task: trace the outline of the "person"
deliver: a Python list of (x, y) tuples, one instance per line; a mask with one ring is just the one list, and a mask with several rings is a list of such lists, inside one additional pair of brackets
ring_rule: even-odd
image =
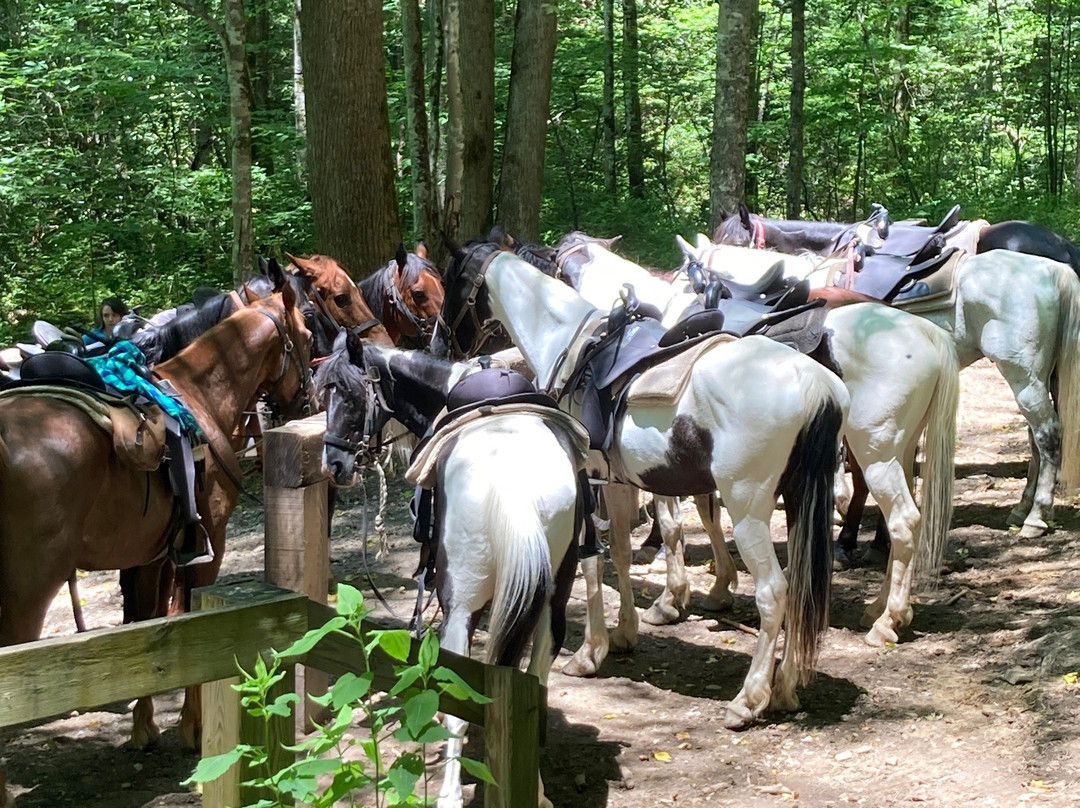
[(84, 338), (84, 342), (88, 344), (96, 340), (105, 343), (111, 342), (113, 329), (130, 310), (118, 296), (110, 296), (103, 299), (96, 318), (94, 328)]

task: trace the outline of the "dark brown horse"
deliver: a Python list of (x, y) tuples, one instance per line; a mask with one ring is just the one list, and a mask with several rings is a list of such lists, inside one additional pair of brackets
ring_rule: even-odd
[[(174, 580), (167, 554), (173, 539), (173, 494), (165, 471), (147, 472), (128, 467), (115, 453), (111, 437), (77, 406), (46, 396), (19, 395), (0, 399), (0, 646), (37, 639), (51, 599), (76, 568), (92, 570), (142, 568), (136, 617), (146, 618), (159, 615)], [(226, 523), (237, 501), (240, 471), (230, 442), (250, 400), (261, 391), (287, 415), (297, 416), (309, 400), (310, 338), (291, 287), (285, 286), (268, 298), (259, 300), (216, 325), (172, 359), (157, 366), (155, 373), (179, 390), (205, 436), (209, 449), (197, 489), (197, 505), (216, 558), (193, 569), (187, 583), (201, 587), (215, 580), (223, 557)], [(191, 746), (197, 740), (200, 719), (197, 687), (189, 690), (181, 718), (181, 741)], [(156, 738), (150, 699), (142, 699), (136, 708), (133, 741), (145, 745)]]
[(407, 252), (403, 245), (399, 245), (394, 259), (385, 266), (361, 281), (359, 287), (367, 303), (383, 323), (396, 344), (405, 336), (425, 344), (429, 341), (444, 298), (444, 292), (438, 268), (428, 259), (425, 245), (417, 244), (414, 253)]

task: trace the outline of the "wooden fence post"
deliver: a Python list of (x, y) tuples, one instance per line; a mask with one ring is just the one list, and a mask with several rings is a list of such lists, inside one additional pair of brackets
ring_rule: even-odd
[[(229, 752), (239, 744), (266, 745), (268, 752), (267, 767), (261, 771), (253, 771), (245, 764), (234, 766), (222, 777), (204, 784), (202, 808), (228, 808), (255, 803), (262, 797), (270, 797), (265, 791), (242, 786), (242, 782), (259, 775), (265, 776), (278, 771), (293, 762), (294, 754), (281, 747), (294, 744), (296, 736), (294, 719), (288, 716), (271, 718), (268, 722), (249, 715), (241, 704), (241, 694), (231, 687), (242, 680), (238, 676), (206, 683), (202, 687), (202, 756), (207, 757)], [(267, 698), (272, 702), (278, 696), (295, 691), (295, 665), (282, 667), (285, 676), (271, 688)], [(228, 599), (207, 590), (198, 590), (195, 608), (205, 610), (234, 604)], [(239, 663), (249, 671), (254, 667), (255, 659), (239, 659)]]
[[(329, 547), (328, 480), (322, 469), (322, 438), (325, 431), (325, 414), (319, 414), (266, 431), (264, 436), (265, 550), (265, 574), (268, 582), (304, 594), (317, 603), (326, 604), (329, 580)], [(303, 665), (297, 672), (297, 693), (308, 696), (322, 695), (327, 691), (328, 677), (324, 672)], [(303, 698), (304, 709), (296, 712), (301, 731), (308, 731), (326, 712), (307, 698)]]
[(489, 665), (485, 670), (485, 694), (493, 700), (485, 706), (484, 734), (485, 754), (488, 767), (498, 786), (484, 785), (484, 805), (488, 808), (515, 808), (538, 805), (539, 749), (541, 734), (540, 720), (545, 716), (541, 703), (541, 687), (536, 679), (513, 668)]

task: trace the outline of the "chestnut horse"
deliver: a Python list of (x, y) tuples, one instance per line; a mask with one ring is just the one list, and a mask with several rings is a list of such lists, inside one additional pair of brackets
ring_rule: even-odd
[[(77, 568), (92, 570), (144, 568), (143, 584), (172, 586), (168, 555), (173, 536), (174, 497), (165, 470), (147, 473), (125, 465), (114, 451), (112, 438), (76, 406), (44, 395), (19, 395), (0, 397), (0, 646), (38, 639), (52, 597)], [(251, 399), (261, 391), (288, 416), (297, 416), (310, 402), (310, 334), (306, 329), (292, 287), (287, 285), (223, 320), (172, 359), (158, 365), (154, 372), (178, 390), (201, 429), (209, 448), (196, 499), (214, 554), (214, 561), (194, 567), (187, 583), (204, 587), (215, 580), (223, 557), (226, 523), (238, 500), (240, 471), (230, 442)], [(200, 718), (198, 688), (190, 688), (181, 716), (180, 740), (188, 746), (197, 743)], [(152, 702), (146, 697), (135, 708), (133, 742), (142, 746), (156, 739)], [(157, 616), (168, 597), (158, 590), (157, 595), (140, 598), (136, 608), (139, 619)]]
[(313, 302), (327, 316), (341, 327), (351, 330), (355, 329), (364, 337), (378, 344), (393, 347), (395, 343), (384, 324), (375, 316), (359, 288), (343, 267), (331, 257), (317, 254), (306, 257), (297, 257), (286, 252), (285, 256), (300, 275), (310, 282)]
[(425, 246), (420, 242), (413, 253), (408, 253), (400, 243), (392, 261), (360, 282), (359, 287), (366, 301), (384, 324), (392, 339), (397, 343), (404, 337), (412, 338), (426, 345), (434, 330), (435, 323), (443, 302), (444, 293), (440, 275), (436, 266), (428, 260)]

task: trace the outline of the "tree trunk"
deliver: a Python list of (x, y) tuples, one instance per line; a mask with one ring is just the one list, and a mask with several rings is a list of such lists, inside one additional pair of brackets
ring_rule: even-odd
[(298, 132), (302, 135), (306, 135), (306, 102), (304, 86), (302, 63), (302, 39), (300, 21), (302, 0), (293, 0), (294, 5), (293, 24), (293, 89), (295, 124)]
[(631, 196), (639, 198), (644, 197), (644, 157), (639, 75), (639, 50), (636, 0), (623, 0), (623, 45), (622, 64), (626, 126), (626, 151), (628, 190)]
[(311, 92), (306, 104), (308, 134), (307, 159), (316, 247), (318, 251), (332, 256), (358, 278), (384, 265), (400, 240), (394, 195), (385, 76), (383, 66), (382, 4), (376, 0), (306, 0), (301, 8), (302, 50), (305, 89)]
[(469, 56), (460, 60), (460, 71), (463, 107), (463, 166), (460, 228), (462, 235), (468, 238), (484, 235), (490, 227), (493, 199), (494, 142), (494, 4), (489, 0), (459, 0), (461, 53)]
[(461, 63), (461, 54), (459, 0), (445, 0), (444, 13), (444, 40), (446, 72), (447, 124), (445, 158), (445, 184), (443, 214), (443, 231), (446, 237), (453, 240), (460, 240), (460, 213), (462, 200), (464, 151), (464, 106), (460, 71)]
[(425, 73), (420, 11), (418, 0), (401, 0), (402, 20), (404, 39), (404, 57), (407, 105), (408, 142), (413, 190), (413, 230), (417, 238), (429, 244), (434, 241), (437, 226), (437, 214), (433, 204), (434, 198), (428, 148), (428, 124), (425, 99)]
[(522, 240), (535, 241), (539, 239), (539, 222), (543, 185), (544, 161), (557, 24), (557, 5), (549, 0), (518, 0), (502, 165), (499, 184), (499, 220), (507, 232)]
[(603, 0), (604, 50), (604, 72), (602, 110), (602, 143), (605, 192), (615, 201), (617, 192), (616, 131), (615, 110), (615, 73), (614, 0)]
[(789, 156), (786, 181), (786, 218), (794, 220), (801, 218), (804, 130), (804, 100), (806, 83), (805, 68), (805, 0), (792, 0), (791, 13), (791, 79), (789, 125)]
[(710, 160), (710, 210), (709, 233), (719, 224), (721, 211), (731, 211), (744, 200), (746, 143), (750, 99), (749, 94), (753, 33), (756, 16), (757, 0), (732, 0), (720, 5), (717, 36), (717, 58), (713, 132)]
[(246, 20), (243, 0), (228, 0), (226, 5), (224, 46), (230, 99), (232, 191), (233, 239), (231, 255), (234, 279), (238, 282), (250, 275), (255, 269), (252, 199), (252, 151), (251, 132), (252, 92), (246, 52)]
[[(272, 82), (271, 19), (269, 8), (269, 0), (254, 0), (254, 5), (248, 27), (249, 35), (248, 46), (250, 76), (252, 81), (252, 109), (254, 118), (257, 123), (265, 123), (270, 106), (270, 90)], [(253, 161), (271, 174), (274, 170), (272, 149), (263, 147), (257, 138), (253, 143)]]

